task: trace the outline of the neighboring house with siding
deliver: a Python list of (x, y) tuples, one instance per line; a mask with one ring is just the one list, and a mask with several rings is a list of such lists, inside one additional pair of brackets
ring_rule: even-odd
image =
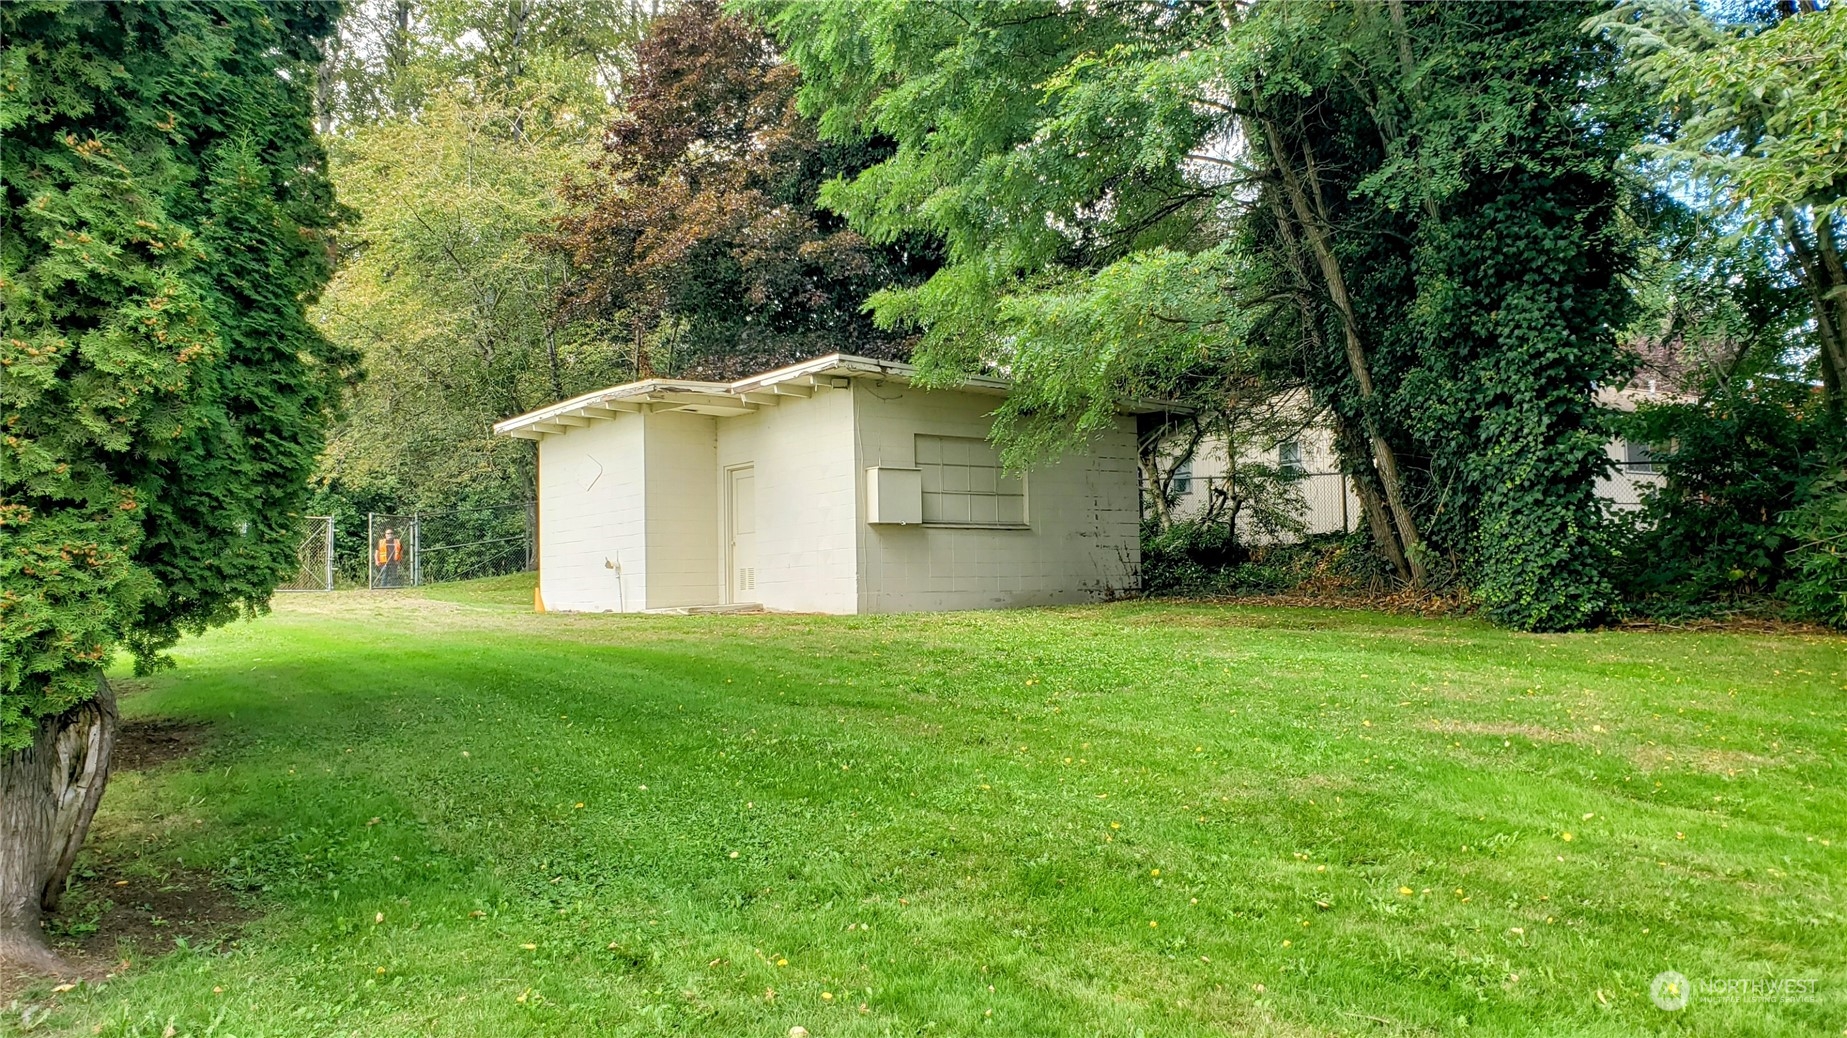
[(727, 383), (648, 379), (577, 397), (495, 425), (495, 433), (539, 441), (539, 604), (551, 610), (629, 612), (751, 608), (847, 614), (989, 608), (1079, 602), (1134, 589), (1139, 568), (1138, 475), (1134, 409), (1125, 406), (1114, 427), (1092, 436), (1084, 448), (1020, 473), (1005, 472), (989, 436), (994, 408), (1008, 390), (1005, 381), (973, 377), (954, 390), (917, 388), (909, 364), (836, 354)]
[[(1308, 535), (1363, 530), (1365, 520), (1350, 480), (1341, 471), (1330, 426), (1324, 421), (1305, 421), (1295, 434), (1275, 442), (1245, 445), (1238, 453), (1239, 466), (1258, 463), (1298, 474), (1302, 522)], [(1210, 437), (1200, 441), (1192, 457), (1174, 471), (1171, 516), (1177, 520), (1197, 519), (1209, 513), (1214, 493), (1223, 493), (1233, 471), (1226, 440)], [(1596, 480), (1595, 492), (1612, 511), (1639, 509), (1643, 494), (1663, 484), (1665, 478), (1648, 446), (1618, 437), (1605, 444), (1612, 466)], [(1632, 411), (1640, 404), (1683, 400), (1682, 396), (1660, 390), (1655, 379), (1639, 380), (1621, 389), (1604, 388), (1595, 393), (1598, 406), (1611, 410)], [(1263, 542), (1264, 535), (1241, 521), (1240, 533), (1249, 542)]]
[[(1331, 429), (1323, 423), (1309, 423), (1294, 435), (1274, 443), (1252, 444), (1237, 452), (1240, 467), (1260, 463), (1298, 477), (1293, 490), (1300, 495), (1300, 518), (1307, 534), (1349, 532), (1363, 528), (1364, 519), (1349, 480), (1340, 471)], [(1182, 465), (1172, 482), (1172, 517), (1177, 520), (1198, 519), (1212, 512), (1214, 496), (1232, 492), (1229, 444), (1223, 438), (1209, 437), (1200, 442), (1191, 459)], [(1242, 516), (1240, 520), (1240, 538), (1248, 543), (1267, 539)]]

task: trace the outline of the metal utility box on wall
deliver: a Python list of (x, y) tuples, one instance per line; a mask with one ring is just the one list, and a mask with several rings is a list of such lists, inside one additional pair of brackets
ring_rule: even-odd
[(922, 472), (915, 468), (871, 467), (866, 469), (867, 522), (873, 524), (921, 524), (923, 516)]

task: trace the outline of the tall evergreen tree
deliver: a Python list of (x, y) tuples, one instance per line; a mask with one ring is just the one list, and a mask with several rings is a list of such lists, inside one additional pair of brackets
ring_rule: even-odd
[(334, 203), (310, 120), (314, 68), (335, 7), (309, 0), (94, 4), (36, 0), (0, 6), (0, 187), (0, 534), (0, 960), (54, 969), (39, 929), (40, 911), (56, 905), (107, 778), (116, 712), (103, 669), (123, 645), (145, 670), (181, 635), (260, 610), (294, 564), (294, 518), (349, 360), (314, 331), (303, 314), (327, 278)]

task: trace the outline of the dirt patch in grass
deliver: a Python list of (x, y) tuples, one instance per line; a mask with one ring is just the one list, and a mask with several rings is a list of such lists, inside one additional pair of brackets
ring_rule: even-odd
[(209, 726), (202, 723), (168, 718), (151, 717), (126, 720), (119, 728), (111, 759), (112, 770), (148, 770), (190, 756), (198, 751), (206, 742)]
[(1623, 631), (1649, 631), (1783, 635), (1807, 635), (1839, 638), (1843, 633), (1818, 624), (1780, 618), (1748, 615), (1723, 615), (1714, 617), (1670, 621), (1644, 618), (1632, 618), (1614, 625), (1613, 629)]
[(182, 944), (194, 949), (216, 949), (235, 944), (242, 926), (257, 914), (248, 897), (217, 882), (208, 872), (177, 866), (163, 866), (145, 859), (103, 855), (79, 865), (85, 878), (67, 894), (59, 910), (42, 921), (50, 944), (69, 967), (69, 973), (59, 978), (0, 975), (0, 1007), (22, 996), (34, 1001), (55, 999), (54, 985), (79, 981), (92, 985), (102, 984), (154, 956), (171, 952)]
[(1735, 750), (1704, 748), (1674, 748), (1655, 746), (1636, 747), (1629, 755), (1629, 760), (1640, 770), (1646, 772), (1677, 768), (1699, 770), (1710, 774), (1734, 777), (1745, 772), (1777, 767), (1785, 763), (1781, 759)]
[(1327, 584), (1305, 583), (1289, 590), (1272, 592), (1239, 592), (1222, 595), (1188, 596), (1151, 595), (1141, 600), (1179, 605), (1204, 604), (1362, 610), (1428, 618), (1471, 615), (1473, 605), (1459, 594), (1445, 594), (1413, 589), (1398, 590), (1374, 589), (1336, 582)]
[(1532, 724), (1491, 724), (1457, 721), (1432, 721), (1423, 725), (1427, 730), (1447, 735), (1475, 735), (1506, 739), (1516, 736), (1536, 742), (1582, 744), (1590, 742), (1591, 738), (1587, 733), (1556, 730)]

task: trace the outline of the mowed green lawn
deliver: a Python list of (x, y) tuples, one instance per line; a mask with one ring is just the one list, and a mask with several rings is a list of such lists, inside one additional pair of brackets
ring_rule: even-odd
[[(56, 1005), (34, 1033), (251, 1036), (414, 1035), (811, 1035), (1843, 1035), (1847, 1023), (1847, 641), (1824, 636), (1672, 633), (1511, 634), (1477, 623), (1315, 610), (1132, 603), (1022, 612), (881, 617), (532, 615), (529, 584), (490, 582), (423, 593), (282, 597), (273, 615), (183, 643), (179, 664), (124, 701), (124, 714), (207, 721), (209, 740), (192, 758), (116, 777), (96, 827), (107, 868), (199, 868), (254, 897), (259, 916), (226, 948), (121, 948), (134, 965), (99, 988), (28, 991), (27, 1003)], [(1695, 981), (1804, 981), (1729, 1001), (1700, 992), (1678, 1013), (1651, 1004), (1650, 980), (1669, 969)], [(106, 869), (80, 895), (107, 897)]]

